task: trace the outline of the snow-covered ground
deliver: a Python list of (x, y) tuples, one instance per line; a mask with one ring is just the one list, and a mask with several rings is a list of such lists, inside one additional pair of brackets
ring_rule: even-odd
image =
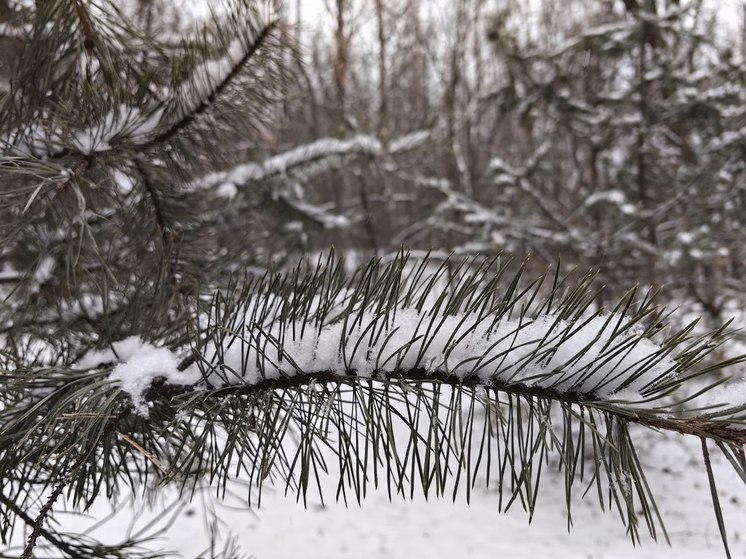
[[(306, 508), (293, 497), (267, 486), (260, 509), (249, 509), (245, 504), (246, 489), (238, 482), (229, 485), (227, 498), (221, 503), (214, 498), (214, 489), (199, 490), (192, 502), (179, 507), (170, 515), (155, 521), (156, 512), (118, 505), (116, 515), (90, 534), (113, 543), (122, 539), (130, 529), (153, 533), (175, 515), (174, 523), (148, 547), (175, 551), (188, 558), (209, 557), (204, 551), (209, 545), (206, 524), (213, 510), (219, 520), (218, 532), (223, 539), (234, 537), (245, 553), (258, 559), (337, 558), (437, 559), (468, 558), (545, 559), (707, 559), (725, 557), (716, 522), (698, 440), (675, 435), (656, 435), (639, 427), (634, 430), (640, 454), (671, 539), (672, 547), (644, 538), (641, 546), (633, 547), (615, 511), (600, 513), (593, 489), (584, 500), (578, 490), (572, 509), (573, 527), (568, 534), (562, 478), (548, 469), (543, 475), (536, 515), (529, 526), (527, 514), (518, 506), (501, 515), (498, 511), (498, 496), (495, 489), (477, 489), (468, 505), (462, 493), (454, 503), (450, 499), (405, 501), (396, 496), (390, 503), (384, 489), (371, 492), (361, 505), (333, 502), (337, 479), (326, 478), (325, 506), (317, 499), (310, 500)], [(746, 557), (746, 490), (732, 468), (713, 453), (714, 468), (734, 559)], [(110, 505), (100, 499), (88, 519), (57, 513), (54, 519), (69, 529), (82, 530), (110, 512)]]

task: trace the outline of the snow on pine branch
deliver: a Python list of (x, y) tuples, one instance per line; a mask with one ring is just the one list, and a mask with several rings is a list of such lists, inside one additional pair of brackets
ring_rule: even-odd
[(248, 183), (260, 181), (288, 174), (299, 168), (333, 158), (356, 156), (378, 157), (382, 155), (392, 155), (418, 148), (431, 138), (433, 132), (429, 130), (419, 130), (391, 140), (387, 145), (379, 139), (370, 135), (360, 134), (348, 139), (322, 138), (307, 144), (298, 146), (270, 157), (261, 162), (244, 163), (227, 170), (211, 173), (194, 182), (191, 189), (203, 189), (218, 188), (218, 194), (231, 196), (236, 194), (236, 189)]
[(89, 155), (113, 150), (116, 144), (127, 146), (141, 146), (169, 139), (186, 126), (198, 115), (206, 111), (221, 92), (232, 83), (234, 77), (259, 48), (275, 25), (274, 20), (264, 24), (256, 15), (247, 13), (234, 39), (228, 42), (220, 56), (207, 59), (194, 67), (190, 75), (180, 83), (169, 87), (162, 87), (161, 100), (147, 103), (142, 109), (121, 103), (102, 115), (84, 115), (84, 125), (80, 126), (76, 116), (40, 115), (35, 122), (13, 131), (4, 138), (0, 138), (0, 154), (41, 159), (53, 158), (72, 153)]
[(77, 369), (91, 369), (110, 364), (115, 364), (109, 378), (128, 394), (138, 413), (147, 413), (147, 408), (144, 395), (155, 379), (164, 378), (171, 384), (189, 384), (199, 381), (199, 377), (189, 378), (185, 374), (178, 371), (179, 358), (167, 348), (157, 347), (134, 336), (113, 343), (111, 348), (104, 350), (92, 350), (85, 354), (72, 368)]
[(123, 140), (132, 145), (141, 145), (149, 141), (160, 123), (163, 116), (163, 109), (157, 107), (148, 112), (143, 112), (136, 108), (120, 105), (116, 110), (112, 110), (94, 126), (76, 132), (72, 138), (72, 144), (77, 151), (84, 154), (89, 154), (106, 151), (112, 149), (112, 142), (118, 139)]
[[(130, 338), (119, 343), (120, 362), (109, 377), (119, 384), (140, 411), (144, 411), (144, 394), (156, 378), (161, 377), (173, 385), (194, 385), (199, 389), (240, 385), (252, 386), (261, 382), (321, 373), (331, 373), (339, 376), (384, 379), (416, 370), (441, 377), (451, 377), (455, 384), (470, 379), (487, 386), (536, 388), (561, 394), (572, 394), (589, 400), (620, 399), (630, 403), (641, 402), (655, 393), (656, 387), (674, 378), (678, 365), (669, 352), (638, 332), (627, 330), (625, 317), (613, 314), (592, 317), (579, 323), (572, 323), (551, 314), (541, 315), (533, 319), (505, 319), (495, 322), (491, 317), (465, 313), (446, 316), (410, 308), (398, 308), (390, 314), (367, 312), (316, 328), (300, 320), (287, 323), (271, 319), (259, 322), (247, 322), (234, 334), (213, 339), (201, 353), (199, 360), (183, 372), (178, 371), (178, 357), (170, 351)], [(95, 357), (86, 356), (78, 367), (95, 366)], [(250, 306), (264, 307), (268, 300), (256, 299)]]
[(308, 144), (297, 147), (269, 158), (262, 162), (241, 164), (229, 170), (209, 174), (202, 178), (194, 184), (195, 188), (207, 189), (227, 185), (241, 186), (252, 181), (258, 181), (285, 174), (294, 168), (314, 162), (328, 157), (352, 155), (376, 155), (382, 152), (382, 145), (379, 140), (367, 135), (358, 135), (348, 140), (340, 140), (332, 138), (323, 138)]
[(564, 297), (557, 297), (557, 284), (548, 298), (539, 294), (540, 281), (532, 289), (497, 288), (500, 271), (489, 281), (484, 266), (472, 274), (456, 274), (456, 279), (443, 280), (440, 272), (419, 275), (414, 282), (404, 281), (398, 260), (384, 269), (372, 287), (371, 268), (347, 283), (340, 280), (342, 271), (323, 270), (305, 279), (281, 276), (255, 285), (238, 301), (227, 302), (218, 295), (209, 315), (202, 318), (202, 335), (190, 365), (177, 366), (177, 356), (147, 344), (123, 360), (111, 374), (143, 412), (146, 392), (154, 378), (163, 377), (167, 384), (187, 386), (186, 390), (208, 390), (229, 386), (271, 388), (273, 380), (312, 383), (318, 378), (348, 380), (355, 378), (383, 380), (394, 378), (437, 381), (562, 398), (580, 403), (600, 401), (643, 409), (668, 407), (672, 391), (684, 380), (698, 376), (691, 369), (717, 345), (721, 332), (692, 341), (688, 329), (663, 337), (662, 312), (646, 299), (635, 312), (631, 295), (611, 312), (590, 312), (592, 295), (584, 282)]
[(0, 25), (0, 38), (10, 38), (27, 39), (33, 31), (33, 27), (31, 25), (15, 24), (11, 24), (3, 21)]
[(174, 113), (171, 117), (172, 123), (155, 138), (154, 143), (167, 140), (189, 125), (197, 117), (209, 109), (220, 95), (235, 83), (241, 71), (263, 45), (278, 23), (277, 19), (266, 19), (248, 11), (241, 16), (243, 27), (235, 33), (235, 37), (230, 41), (217, 58), (210, 58), (199, 64), (191, 71), (191, 75), (174, 89), (174, 93), (171, 97)]
[[(495, 320), (491, 317), (469, 312), (443, 316), (436, 312), (399, 307), (388, 315), (369, 311), (316, 329), (297, 320), (286, 324), (275, 320), (243, 324), (240, 335), (208, 346), (201, 361), (189, 371), (192, 377), (197, 369), (208, 383), (215, 386), (242, 384), (253, 385), (263, 381), (328, 371), (343, 376), (384, 379), (400, 372), (406, 379), (406, 371), (421, 369), (428, 373), (439, 373), (459, 381), (475, 378), (486, 385), (535, 387), (555, 392), (583, 395), (591, 399), (619, 396), (627, 400), (640, 400), (655, 391), (656, 386), (673, 378), (677, 365), (666, 350), (643, 336), (626, 330), (625, 318), (620, 315), (595, 316), (578, 323), (569, 322), (549, 313), (533, 318)], [(264, 306), (263, 300), (251, 304)]]
[(55, 124), (51, 119), (42, 119), (13, 132), (4, 138), (0, 138), (0, 153), (18, 157), (29, 157), (43, 159), (53, 158), (70, 152), (88, 155), (112, 150), (117, 143), (133, 146), (138, 146), (148, 143), (153, 137), (163, 118), (163, 108), (155, 105), (147, 109), (142, 109), (120, 104), (90, 124), (79, 128)]

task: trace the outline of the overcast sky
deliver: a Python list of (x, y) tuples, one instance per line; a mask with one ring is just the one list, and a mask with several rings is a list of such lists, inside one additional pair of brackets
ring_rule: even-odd
[[(331, 29), (334, 23), (330, 11), (334, 4), (334, 0), (285, 0), (294, 22), (296, 6), (300, 5), (303, 18), (307, 25), (318, 24), (326, 21), (326, 25)], [(708, 9), (716, 11), (719, 24), (723, 26), (723, 30), (732, 33), (738, 33), (742, 25), (743, 17), (743, 11), (746, 0), (704, 0), (704, 4)], [(453, 0), (425, 0), (431, 5), (446, 7)], [(353, 0), (354, 5), (361, 5), (360, 0)], [(499, 0), (491, 3), (500, 4)], [(585, 0), (594, 2), (598, 0)], [(622, 5), (622, 0), (617, 1)], [(367, 2), (372, 6), (372, 1)]]

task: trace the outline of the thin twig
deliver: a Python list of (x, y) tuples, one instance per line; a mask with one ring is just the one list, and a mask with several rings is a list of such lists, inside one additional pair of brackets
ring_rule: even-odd
[[(559, 391), (545, 388), (514, 383), (508, 384), (494, 379), (489, 388), (502, 393), (520, 396), (548, 399), (572, 405), (580, 405), (610, 413), (630, 422), (646, 427), (730, 443), (740, 446), (746, 445), (746, 430), (731, 427), (726, 420), (711, 420), (699, 418), (679, 418), (638, 413), (634, 408), (624, 409), (609, 404), (593, 395)], [(224, 387), (207, 393), (209, 397), (218, 397), (254, 394), (264, 391), (294, 388), (310, 384), (320, 385), (356, 382), (362, 379), (353, 372), (341, 375), (334, 371), (322, 371), (303, 375), (263, 380), (253, 384), (243, 384)], [(440, 371), (429, 371), (425, 369), (413, 369), (405, 371), (395, 371), (385, 380), (379, 381), (388, 383), (409, 382), (421, 383), (428, 382), (470, 388), (484, 387), (484, 382), (477, 376), (460, 379), (453, 375)], [(161, 380), (154, 383), (146, 393), (147, 400), (170, 399), (194, 392), (194, 387), (189, 385), (170, 385)], [(187, 358), (181, 365), (185, 368), (195, 360)]]
[[(52, 507), (61, 494), (67, 482), (63, 481), (57, 485), (47, 501), (41, 509), (38, 515), (32, 522), (33, 529), (29, 536), (27, 545), (19, 559), (31, 559), (38, 535), (42, 535), (44, 520), (51, 511)], [(46, 535), (45, 538), (49, 539)]]
[(167, 469), (158, 459), (155, 455), (147, 450), (135, 440), (120, 431), (117, 431), (117, 438), (126, 442), (141, 454), (165, 475), (167, 473)]
[[(51, 532), (39, 525), (38, 533), (58, 549), (72, 557), (76, 556), (76, 550), (70, 546)], [(30, 527), (36, 527), (36, 521), (31, 517), (13, 501), (0, 492), (0, 503), (6, 506), (26, 524)]]
[(164, 249), (168, 245), (169, 237), (169, 229), (166, 222), (158, 194), (152, 184), (149, 176), (141, 161), (139, 159), (135, 159), (135, 165), (142, 179), (142, 183), (146, 190), (152, 202), (155, 218), (163, 240)]
[(227, 75), (224, 80), (219, 83), (206, 98), (201, 101), (195, 108), (184, 115), (175, 123), (148, 142), (145, 147), (152, 146), (170, 140), (183, 129), (190, 125), (196, 118), (207, 110), (234, 79), (241, 69), (262, 45), (277, 24), (276, 20), (267, 24), (248, 48), (244, 54)]

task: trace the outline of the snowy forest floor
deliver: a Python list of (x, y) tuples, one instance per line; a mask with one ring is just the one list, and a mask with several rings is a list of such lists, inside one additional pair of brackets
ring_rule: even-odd
[[(166, 515), (158, 516), (159, 507), (119, 503), (113, 516), (89, 534), (110, 543), (119, 542), (128, 530), (153, 534), (164, 528), (148, 547), (176, 552), (187, 558), (209, 558), (208, 522), (218, 518), (217, 532), (222, 540), (233, 538), (245, 554), (258, 559), (339, 558), (443, 559), (452, 557), (525, 559), (538, 557), (572, 559), (706, 559), (724, 557), (698, 439), (671, 435), (656, 435), (639, 427), (632, 430), (652, 488), (671, 539), (671, 548), (662, 539), (657, 543), (645, 535), (641, 546), (633, 547), (615, 511), (603, 513), (598, 507), (595, 487), (583, 499), (580, 484), (575, 488), (572, 513), (574, 525), (568, 534), (563, 479), (553, 468), (544, 470), (535, 517), (530, 525), (519, 503), (502, 515), (497, 510), (498, 496), (496, 490), (478, 483), (468, 505), (463, 491), (453, 503), (450, 499), (425, 499), (415, 494), (414, 502), (395, 497), (390, 503), (384, 487), (371, 491), (361, 505), (333, 502), (337, 480), (333, 475), (323, 479), (326, 504), (322, 505), (319, 499), (310, 499), (307, 507), (270, 486), (263, 492), (261, 509), (246, 508), (246, 488), (236, 481), (228, 487), (229, 495), (221, 504), (209, 488), (198, 491), (191, 503), (181, 503)], [(746, 504), (743, 499), (742, 482), (726, 461), (713, 453), (713, 465), (734, 558), (746, 558)], [(53, 519), (67, 529), (82, 532), (112, 511), (110, 505), (100, 498), (87, 518), (58, 512)]]

